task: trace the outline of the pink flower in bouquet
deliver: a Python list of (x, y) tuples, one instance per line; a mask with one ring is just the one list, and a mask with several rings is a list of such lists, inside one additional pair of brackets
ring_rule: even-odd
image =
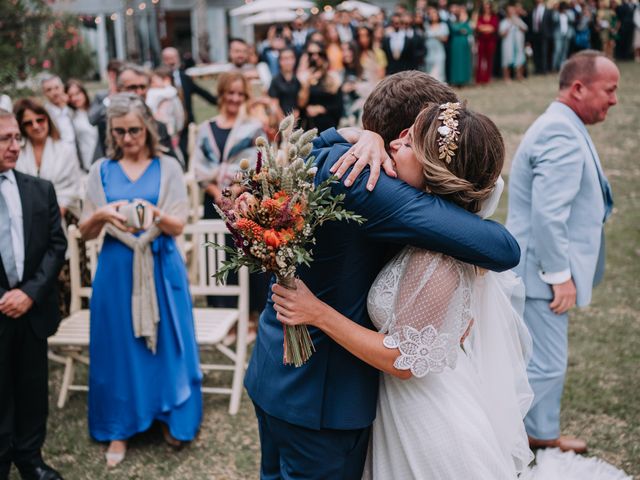
[(235, 213), (241, 216), (245, 217), (251, 215), (259, 205), (259, 204), (255, 196), (248, 192), (244, 192), (235, 201)]
[(52, 63), (51, 62), (51, 61), (47, 59), (48, 60), (44, 60), (42, 64), (42, 68), (47, 69), (51, 68)]

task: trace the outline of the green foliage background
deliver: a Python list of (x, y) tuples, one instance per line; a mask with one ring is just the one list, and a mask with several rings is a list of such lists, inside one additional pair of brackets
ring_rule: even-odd
[(93, 69), (91, 55), (80, 34), (81, 21), (76, 17), (69, 14), (54, 13), (46, 0), (1, 0), (0, 5), (0, 75), (0, 87), (4, 90), (12, 90), (17, 82), (44, 70), (60, 75), (64, 79), (71, 77), (85, 78)]

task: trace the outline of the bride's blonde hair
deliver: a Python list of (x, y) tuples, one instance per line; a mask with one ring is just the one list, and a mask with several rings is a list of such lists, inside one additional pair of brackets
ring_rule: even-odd
[(444, 110), (440, 105), (430, 104), (421, 111), (413, 125), (413, 149), (418, 160), (422, 163), (428, 191), (454, 203), (474, 213), (480, 210), (482, 203), (492, 192), (503, 167), (505, 154), (504, 141), (496, 125), (486, 116), (469, 110), (463, 105), (456, 109), (453, 117), (457, 122), (457, 139), (451, 142), (457, 147), (451, 151), (455, 154), (448, 160), (441, 153), (444, 137), (438, 129), (444, 126), (440, 118)]

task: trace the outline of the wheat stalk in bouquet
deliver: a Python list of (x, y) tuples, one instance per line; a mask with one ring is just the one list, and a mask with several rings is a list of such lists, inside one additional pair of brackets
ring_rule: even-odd
[[(314, 158), (308, 158), (313, 148), (312, 142), (317, 135), (317, 130), (304, 131), (295, 128), (295, 120), (292, 114), (281, 122), (278, 135), (281, 144), (270, 144), (263, 136), (256, 139), (257, 155), (256, 165), (252, 168), (248, 160), (242, 160), (234, 183), (238, 188), (226, 189), (221, 204), (215, 206), (233, 237), (235, 248), (209, 243), (211, 247), (227, 251), (227, 259), (216, 274), (217, 278), (224, 281), (228, 273), (246, 266), (253, 272), (262, 271), (275, 273), (278, 283), (288, 288), (295, 289), (296, 266), (302, 264), (309, 266), (312, 259), (311, 245), (315, 242), (314, 233), (323, 222), (349, 220), (361, 223), (365, 220), (360, 216), (345, 210), (342, 205), (344, 195), (333, 195), (330, 184), (338, 180), (334, 176), (316, 185), (314, 181), (317, 169), (314, 165)], [(311, 357), (314, 347), (306, 325), (289, 326), (284, 324), (284, 364), (300, 367)]]

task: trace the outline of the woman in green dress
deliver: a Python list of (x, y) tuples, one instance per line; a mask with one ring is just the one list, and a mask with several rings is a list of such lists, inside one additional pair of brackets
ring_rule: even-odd
[(449, 83), (453, 85), (460, 86), (468, 84), (471, 80), (472, 72), (472, 55), (470, 41), (470, 37), (473, 33), (473, 29), (469, 21), (468, 13), (464, 7), (458, 6), (452, 7), (452, 12), (454, 16), (450, 24), (450, 32), (449, 43), (450, 41)]

